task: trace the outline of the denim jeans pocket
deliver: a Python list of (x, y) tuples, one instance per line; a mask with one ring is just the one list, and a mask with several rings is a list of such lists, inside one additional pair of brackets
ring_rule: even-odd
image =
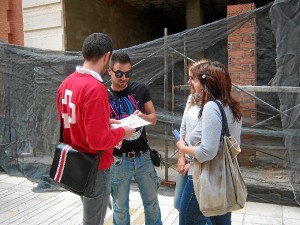
[(150, 173), (150, 176), (153, 181), (154, 182), (157, 189), (160, 187), (160, 179), (157, 175), (156, 171), (152, 171), (154, 172)]

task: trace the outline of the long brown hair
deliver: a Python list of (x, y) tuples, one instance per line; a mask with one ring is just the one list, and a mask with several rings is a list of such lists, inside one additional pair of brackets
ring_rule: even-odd
[(231, 93), (231, 87), (232, 83), (227, 69), (223, 64), (217, 61), (210, 61), (205, 63), (197, 64), (194, 66), (190, 67), (190, 71), (200, 82), (203, 87), (202, 98), (201, 109), (199, 113), (199, 117), (201, 117), (204, 106), (206, 102), (213, 100), (220, 100), (223, 106), (227, 105), (231, 108), (234, 118), (239, 122), (241, 118), (241, 108), (239, 102), (235, 100)]
[[(190, 91), (191, 98), (189, 106), (190, 107), (194, 105), (198, 105), (200, 106), (202, 101), (200, 100), (201, 98), (201, 96), (197, 96), (196, 98), (196, 93), (192, 91), (192, 88)], [(197, 61), (193, 62), (189, 67), (189, 71), (190, 69), (190, 68), (195, 67), (200, 64), (203, 63), (210, 62), (210, 60), (205, 58), (202, 58)], [(198, 99), (199, 97), (199, 101)]]

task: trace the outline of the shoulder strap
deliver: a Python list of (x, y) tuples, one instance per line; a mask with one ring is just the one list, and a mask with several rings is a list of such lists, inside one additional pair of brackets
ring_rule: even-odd
[(227, 118), (224, 110), (221, 104), (216, 100), (213, 101), (218, 105), (222, 118), (222, 137), (225, 134), (228, 138), (230, 135), (229, 129), (228, 127)]
[(63, 122), (61, 117), (60, 128), (60, 142), (61, 142), (65, 141), (63, 139), (63, 124), (62, 126)]
[[(63, 121), (61, 117), (60, 124), (60, 143), (64, 142), (63, 137)], [(103, 150), (99, 150), (97, 155), (96, 158), (100, 158), (102, 156), (103, 152)]]

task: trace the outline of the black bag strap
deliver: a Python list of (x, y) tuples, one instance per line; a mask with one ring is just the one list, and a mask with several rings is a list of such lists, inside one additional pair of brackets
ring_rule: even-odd
[[(63, 121), (61, 117), (60, 126), (60, 143), (64, 142), (63, 137)], [(103, 150), (99, 150), (97, 156), (96, 154), (95, 158), (100, 158), (102, 155), (103, 154)]]
[(63, 137), (63, 125), (62, 124), (63, 122), (61, 117), (60, 128), (60, 142), (64, 142)]
[(219, 101), (215, 100), (212, 100), (218, 105), (222, 118), (222, 136), (224, 136), (224, 133), (228, 138), (230, 135), (230, 134), (228, 126), (227, 118), (224, 110), (222, 106)]

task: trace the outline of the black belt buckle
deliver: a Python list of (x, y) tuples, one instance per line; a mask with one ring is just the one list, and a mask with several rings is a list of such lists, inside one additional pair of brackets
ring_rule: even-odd
[(132, 152), (128, 152), (127, 155), (128, 158), (135, 158), (136, 152), (134, 151), (130, 151)]

